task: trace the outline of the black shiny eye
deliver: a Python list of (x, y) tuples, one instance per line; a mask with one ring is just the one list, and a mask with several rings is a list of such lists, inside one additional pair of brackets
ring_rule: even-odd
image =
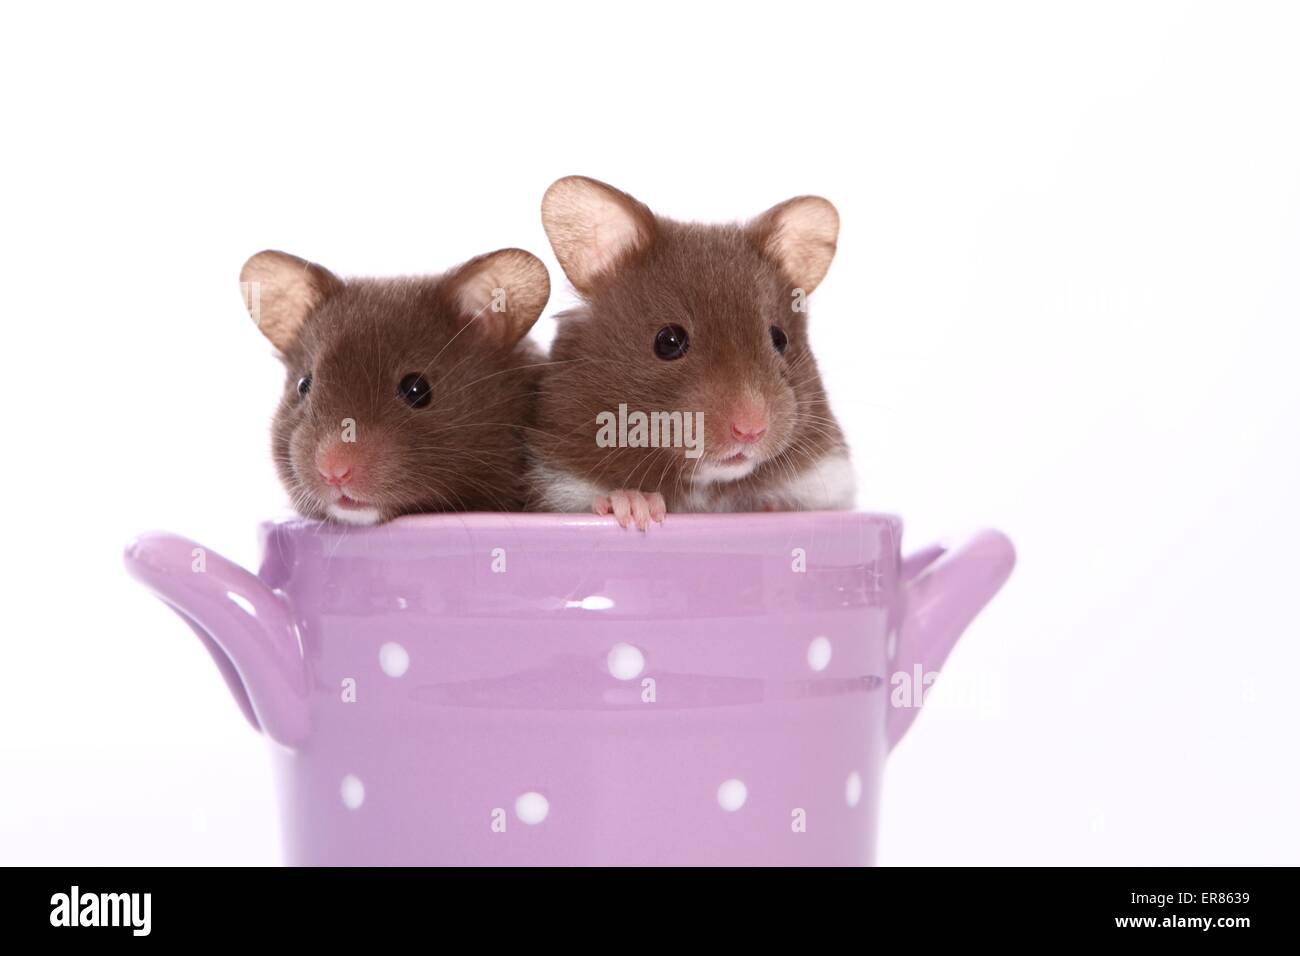
[(654, 349), (657, 356), (666, 361), (670, 361), (680, 358), (687, 352), (689, 341), (686, 330), (678, 325), (672, 324), (659, 329), (654, 341)]
[(770, 330), (773, 345), (778, 353), (784, 354), (788, 346), (788, 338), (785, 332), (780, 328), (776, 326), (772, 326)]
[(410, 373), (403, 377), (398, 386), (398, 394), (400, 398), (413, 408), (425, 408), (431, 403), (431, 386), (425, 377), (418, 373)]
[(300, 397), (306, 396), (310, 390), (312, 382), (311, 376), (307, 375), (299, 379), (297, 386), (297, 392)]

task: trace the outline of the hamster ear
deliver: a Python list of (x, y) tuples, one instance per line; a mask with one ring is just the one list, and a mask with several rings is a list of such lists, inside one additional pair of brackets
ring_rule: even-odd
[(839, 222), (838, 210), (828, 201), (818, 196), (802, 196), (781, 203), (759, 216), (750, 226), (766, 253), (779, 264), (789, 280), (807, 293), (811, 293), (826, 275), (836, 250)]
[(508, 248), (476, 257), (458, 268), (450, 277), (451, 289), (456, 305), (490, 339), (502, 345), (512, 345), (521, 340), (541, 314), (550, 296), (549, 274), (542, 260), (522, 249)]
[(342, 281), (319, 265), (279, 251), (267, 250), (248, 258), (240, 273), (241, 290), (245, 305), (257, 326), (281, 353), (292, 345), (308, 315), (329, 296), (342, 287)]
[(584, 294), (590, 291), (595, 280), (649, 245), (655, 234), (655, 217), (647, 207), (629, 195), (601, 182), (581, 176), (570, 176), (558, 180), (549, 187), (542, 201), (542, 222), (556, 256), (575, 289)]

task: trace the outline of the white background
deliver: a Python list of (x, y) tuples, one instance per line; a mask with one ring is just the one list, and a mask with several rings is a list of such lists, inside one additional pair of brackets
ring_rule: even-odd
[(552, 312), (568, 298), (537, 217), (541, 193), (555, 177), (580, 172), (620, 185), (665, 214), (709, 220), (746, 217), (799, 192), (829, 196), (844, 221), (838, 258), (811, 307), (815, 351), (861, 470), (861, 507), (904, 514), (912, 544), (990, 524), (1008, 531), (1021, 551), (1015, 578), (954, 652), (935, 698), (889, 766), (882, 823), (881, 863), (1300, 863), (1297, 563), (1300, 303), (1300, 20), (1283, 5), (1237, 4), (781, 4), (433, 4), (409, 8), (219, 4), (200, 14), (169, 5), (6, 11), (0, 33), (3, 128), (3, 584), (0, 716), (0, 861), (40, 863), (275, 863), (278, 852), (267, 754), (190, 632), (122, 572), (120, 547), (144, 528), (178, 530), (244, 563), (254, 562), (254, 522), (284, 508), (266, 446), (281, 370), (241, 307), (235, 277), (246, 255), (269, 245), (311, 257), (345, 274), (436, 271), (478, 252), (516, 244), (543, 254), (557, 280)]

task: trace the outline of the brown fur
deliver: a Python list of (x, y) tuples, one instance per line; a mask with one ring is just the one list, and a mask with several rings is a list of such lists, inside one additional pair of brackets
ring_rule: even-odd
[[(844, 437), (832, 414), (808, 340), (807, 312), (791, 310), (797, 282), (773, 253), (782, 239), (775, 215), (786, 203), (748, 225), (700, 225), (658, 218), (637, 200), (599, 183), (633, 222), (619, 234), (631, 237), (631, 249), (598, 275), (565, 262), (583, 238), (580, 226), (547, 223), (554, 247), (586, 304), (561, 318), (539, 397), (538, 415), (548, 431), (530, 435), (538, 482), (558, 471), (607, 489), (636, 489), (664, 494), (669, 510), (752, 510), (784, 507), (779, 490), (825, 456), (845, 450)], [(601, 412), (616, 411), (620, 402), (640, 411), (704, 411), (704, 458), (689, 459), (681, 448), (604, 448), (595, 443), (596, 419)], [(763, 463), (744, 478), (695, 487), (691, 479), (711, 450), (729, 444), (728, 405), (746, 390), (763, 398), (771, 415)], [(682, 326), (689, 333), (689, 351), (681, 359), (665, 362), (652, 351), (656, 332), (668, 323)], [(834, 229), (829, 230), (829, 249), (818, 252), (819, 267), (806, 270), (805, 293), (821, 279), (834, 248)], [(784, 356), (773, 347), (770, 327), (783, 328), (790, 342)], [(533, 506), (547, 505), (546, 487), (533, 487)]]
[[(509, 254), (534, 261), (527, 300), (510, 315), (484, 310), (475, 319), (462, 300), (467, 283), (481, 278), (477, 267), (490, 258), (484, 256), (442, 276), (342, 281), (306, 262), (300, 274), (311, 276), (307, 310), (286, 340), (281, 309), (275, 317), (287, 379), (272, 430), (272, 449), (278, 474), (300, 512), (312, 518), (326, 518), (324, 487), (315, 467), (317, 450), (340, 435), (344, 418), (356, 422), (356, 450), (366, 461), (367, 500), (380, 510), (382, 521), (406, 513), (433, 511), (518, 510), (523, 494), (523, 433), (531, 420), (540, 354), (522, 337), (544, 305), (549, 289), (542, 263), (517, 250)], [(412, 409), (397, 396), (398, 382), (409, 373), (422, 372), (433, 388), (429, 407)], [(307, 396), (298, 395), (298, 381), (307, 374), (313, 379)]]

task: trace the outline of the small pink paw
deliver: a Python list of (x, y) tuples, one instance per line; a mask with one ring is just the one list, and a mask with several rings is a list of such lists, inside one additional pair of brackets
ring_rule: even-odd
[(612, 513), (621, 527), (626, 528), (633, 522), (639, 530), (646, 531), (651, 521), (662, 523), (666, 516), (666, 504), (662, 495), (658, 493), (645, 494), (637, 490), (616, 490), (605, 496), (597, 496), (593, 502), (593, 512), (598, 515), (607, 515)]

